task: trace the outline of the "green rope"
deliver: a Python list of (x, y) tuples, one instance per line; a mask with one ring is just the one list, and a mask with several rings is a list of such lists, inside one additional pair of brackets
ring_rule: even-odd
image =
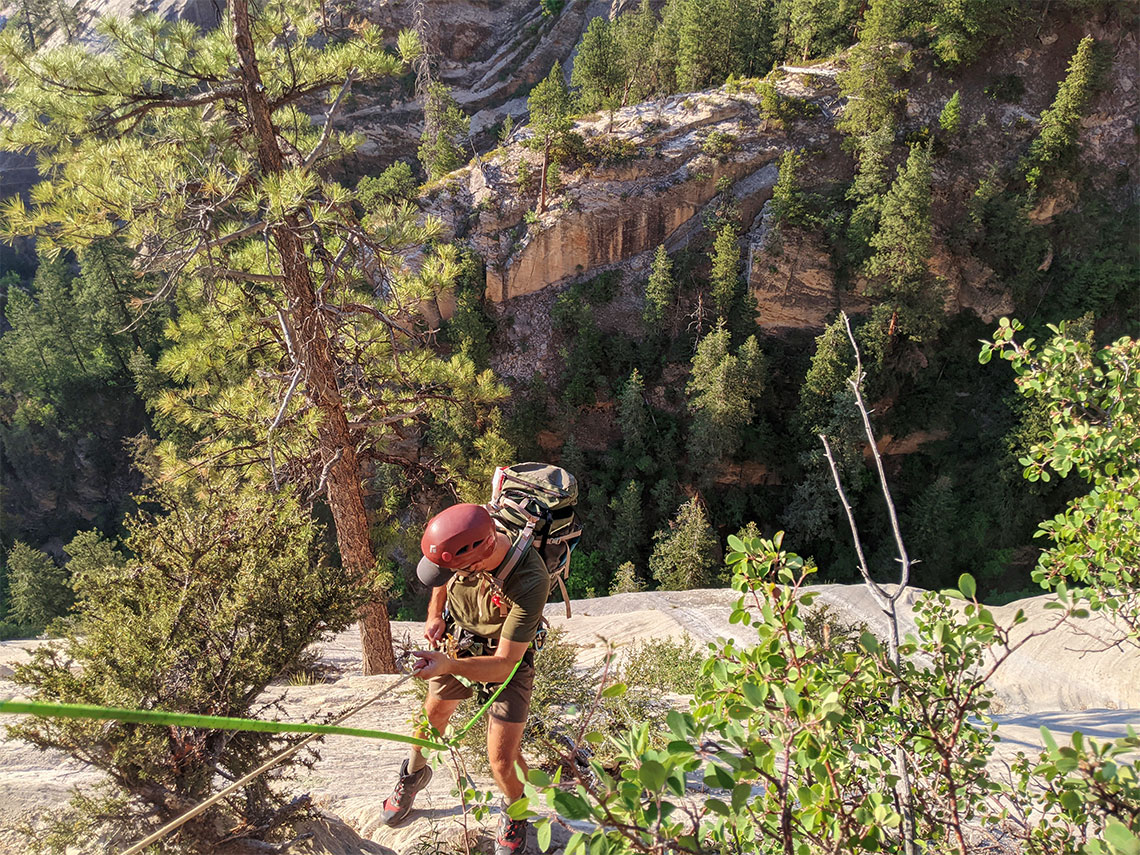
[(522, 663), (521, 658), (514, 666), (506, 679), (495, 691), (469, 722), (449, 740), (448, 745), (455, 746), (458, 742), (486, 712), (508, 685)]
[(471, 720), (446, 743), (440, 743), (416, 737), (382, 731), (339, 726), (269, 721), (265, 720), (178, 713), (159, 710), (135, 710), (92, 705), (0, 700), (0, 713), (23, 714), (72, 719), (103, 720), (145, 724), (275, 733), (300, 733), (348, 736), (401, 742), (423, 748), (445, 751), (455, 746), (458, 742), (486, 712), (511, 681), (521, 664), (521, 659), (511, 671), (507, 679), (501, 684)]
[(338, 726), (268, 721), (264, 720), (175, 713), (158, 710), (144, 711), (76, 704), (65, 704), (19, 701), (0, 701), (0, 713), (24, 714), (75, 719), (109, 720), (122, 722), (229, 730), (280, 733), (302, 733), (351, 736), (400, 742), (435, 750), (447, 750), (451, 746), (411, 736), (374, 730)]

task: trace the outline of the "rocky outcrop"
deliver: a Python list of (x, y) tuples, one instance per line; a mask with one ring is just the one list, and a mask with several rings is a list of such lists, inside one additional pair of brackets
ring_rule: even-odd
[(820, 329), (840, 310), (857, 313), (866, 309), (869, 303), (857, 293), (837, 287), (833, 263), (820, 235), (799, 229), (770, 227), (770, 206), (767, 206), (751, 236), (747, 270), (749, 290), (757, 302), (757, 325), (772, 331), (792, 329)]
[(997, 278), (993, 270), (972, 256), (953, 255), (944, 245), (936, 245), (928, 266), (932, 273), (943, 280), (947, 286), (946, 312), (952, 314), (962, 311), (971, 311), (986, 323), (991, 323), (1003, 316), (1013, 314), (1015, 306), (1012, 294)]
[[(541, 157), (525, 146), (526, 129), (519, 133), (519, 142), (454, 175), (430, 202), (429, 209), (450, 224), (453, 233), (471, 242), (487, 262), (487, 297), (498, 302), (538, 291), (584, 272), (630, 261), (662, 244), (674, 252), (702, 232), (706, 210), (715, 202), (731, 201), (746, 223), (756, 216), (770, 195), (778, 175), (774, 162), (787, 147), (825, 144), (834, 133), (828, 122), (801, 121), (784, 125), (763, 119), (755, 92), (720, 89), (672, 97), (624, 109), (578, 122), (575, 129), (588, 153), (574, 171), (562, 174), (563, 188), (551, 197), (547, 211), (537, 215), (533, 190), (520, 194), (517, 177), (521, 168), (537, 175), (541, 169)], [(815, 93), (820, 100), (835, 98), (833, 90)]]
[[(569, 74), (569, 59), (590, 18), (609, 12), (609, 5), (588, 0), (570, 0), (558, 15), (544, 15), (540, 4), (527, 0), (426, 0), (421, 4), (390, 0), (378, 0), (367, 9), (370, 19), (393, 37), (402, 29), (415, 28), (423, 34), (435, 77), (450, 87), (456, 100), (471, 118), (471, 136), (479, 144), (493, 144), (489, 132), (509, 114), (516, 120), (526, 115), (526, 99), (517, 97), (547, 75), (555, 62), (562, 62)], [(356, 169), (370, 170), (414, 153), (422, 130), (422, 108), (418, 100), (391, 86), (376, 93), (367, 93), (356, 101), (360, 105), (339, 117), (338, 125), (363, 135), (364, 142), (357, 153)]]

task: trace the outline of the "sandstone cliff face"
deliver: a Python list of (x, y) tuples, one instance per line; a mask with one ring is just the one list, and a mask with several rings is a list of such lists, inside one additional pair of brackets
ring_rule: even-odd
[[(402, 29), (416, 28), (424, 37), (435, 77), (450, 87), (456, 100), (471, 118), (471, 134), (477, 145), (492, 143), (488, 132), (508, 115), (518, 119), (526, 115), (525, 92), (549, 73), (554, 62), (562, 62), (568, 74), (571, 54), (592, 17), (609, 13), (609, 4), (590, 0), (570, 0), (557, 16), (544, 16), (540, 5), (532, 0), (426, 0), (421, 4), (398, 0), (377, 0), (367, 7), (369, 18), (393, 37)], [(338, 125), (362, 134), (365, 142), (358, 152), (357, 167), (368, 169), (414, 155), (422, 129), (422, 106), (415, 98), (389, 88), (377, 96), (365, 93), (357, 99), (358, 106), (339, 117)]]
[[(757, 324), (762, 328), (773, 331), (792, 329), (821, 329), (838, 310), (858, 313), (868, 308), (868, 302), (854, 292), (837, 287), (835, 273), (829, 253), (820, 236), (798, 229), (772, 229), (763, 221), (750, 237), (747, 271), (749, 288), (758, 306)], [(771, 219), (767, 208), (761, 218)]]
[[(789, 147), (830, 145), (835, 135), (828, 122), (796, 121), (785, 126), (763, 119), (755, 93), (720, 89), (668, 98), (616, 111), (611, 124), (609, 115), (586, 118), (575, 125), (588, 151), (619, 152), (619, 156), (601, 157), (562, 174), (563, 188), (549, 199), (546, 213), (536, 215), (536, 192), (520, 193), (517, 178), (522, 160), (536, 176), (541, 169), (541, 155), (516, 143), (453, 175), (428, 206), (482, 254), (488, 264), (487, 297), (498, 302), (541, 290), (581, 273), (628, 262), (662, 244), (674, 252), (702, 232), (704, 211), (727, 186), (744, 223), (753, 220), (769, 197), (778, 175), (774, 161)], [(822, 102), (834, 102), (834, 90), (827, 89), (815, 95)], [(521, 142), (528, 133), (525, 128), (517, 136)]]

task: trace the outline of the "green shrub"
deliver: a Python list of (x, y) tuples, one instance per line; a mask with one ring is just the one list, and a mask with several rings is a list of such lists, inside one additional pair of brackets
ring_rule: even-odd
[(953, 95), (944, 106), (939, 118), (939, 127), (949, 135), (954, 136), (958, 134), (962, 126), (962, 117), (960, 95), (960, 91), (956, 90)]
[(403, 161), (397, 161), (389, 166), (378, 176), (366, 176), (360, 179), (356, 188), (357, 197), (368, 211), (384, 205), (412, 199), (417, 189), (417, 183), (410, 164)]
[[(962, 831), (966, 824), (989, 826), (1005, 821), (1007, 814), (991, 797), (1002, 788), (986, 771), (995, 741), (982, 665), (1011, 655), (1008, 631), (976, 600), (974, 579), (963, 575), (955, 592), (921, 595), (914, 610), (915, 630), (896, 650), (865, 632), (853, 643), (821, 643), (811, 638), (805, 617), (816, 595), (803, 588), (811, 563), (781, 549), (782, 533), (771, 539), (729, 537), (733, 585), (741, 594), (730, 620), (757, 632), (754, 646), (720, 640), (706, 661), (689, 711), (668, 711), (663, 736), (649, 720), (612, 740), (617, 753), (605, 763), (592, 759), (570, 788), (560, 788), (541, 770), (532, 770), (521, 809), (545, 800), (562, 817), (583, 821), (566, 846), (567, 852), (656, 853), (670, 850), (747, 853), (794, 852), (902, 852), (907, 842), (919, 851), (967, 851)], [(1135, 772), (1120, 773), (1119, 759), (1137, 746), (1135, 734), (1106, 750), (1075, 741), (1072, 749), (1049, 748), (1038, 766), (1026, 763), (1021, 783), (1006, 791), (1028, 818), (1030, 797), (1042, 804), (1067, 845), (1030, 851), (1120, 855), (1134, 850), (1140, 823)], [(700, 813), (687, 810), (694, 777), (708, 793)], [(538, 821), (540, 845), (549, 837), (549, 819)], [(1060, 621), (1075, 613), (1061, 602)], [(620, 684), (601, 694), (622, 695)]]
[(571, 599), (578, 599), (591, 597), (608, 592), (608, 569), (604, 554), (599, 550), (587, 551), (578, 548), (572, 555), (570, 573), (566, 583), (568, 593)]
[(711, 157), (722, 159), (740, 147), (736, 135), (716, 130), (712, 130), (701, 143), (701, 151)]
[(644, 590), (644, 585), (638, 576), (635, 565), (628, 561), (621, 564), (615, 572), (609, 591), (611, 595), (640, 592)]
[(702, 665), (706, 654), (685, 631), (679, 639), (669, 638), (640, 640), (620, 655), (618, 677), (620, 681), (630, 686), (655, 687), (659, 690), (683, 694), (693, 694), (699, 685)]
[(515, 186), (518, 192), (522, 195), (528, 195), (534, 193), (537, 189), (537, 182), (534, 173), (534, 168), (528, 160), (524, 158), (518, 162), (515, 179)]
[[(232, 479), (224, 483), (166, 486), (147, 497), (159, 511), (130, 519), (126, 544), (134, 556), (125, 567), (95, 565), (76, 580), (78, 600), (67, 640), (38, 650), (30, 664), (18, 668), (14, 679), (37, 700), (242, 717), (251, 714), (265, 686), (299, 661), (306, 648), (325, 633), (342, 629), (352, 620), (361, 596), (344, 570), (331, 567), (321, 552), (319, 527), (289, 494), (246, 489)], [(81, 720), (31, 718), (12, 728), (10, 733), (39, 747), (64, 751), (109, 775), (101, 798), (81, 797), (47, 821), (42, 842), (53, 851), (98, 840), (100, 850), (117, 849), (170, 820), (279, 751), (284, 741), (274, 734), (152, 727)], [(230, 831), (262, 839), (292, 818), (273, 778), (259, 777), (181, 832), (180, 845), (188, 852), (213, 852)], [(120, 805), (113, 813), (91, 814), (108, 798)]]
[(6, 621), (0, 622), (0, 641), (4, 641), (16, 639), (31, 639), (42, 633), (43, 627), (29, 624), (23, 625)]
[(1006, 74), (996, 78), (985, 87), (984, 91), (987, 96), (995, 100), (1013, 104), (1019, 104), (1025, 91), (1025, 85), (1021, 77), (1015, 74)]
[(74, 595), (69, 583), (67, 571), (46, 554), (18, 541), (9, 552), (7, 560), (9, 579), (10, 616), (15, 623), (43, 628), (52, 620), (66, 613), (74, 600)]
[(486, 283), (486, 271), (482, 258), (471, 249), (460, 249), (458, 270), (455, 281), (454, 290), (456, 304), (454, 314), (442, 327), (447, 341), (461, 353), (469, 357), (476, 367), (481, 370), (488, 366), (491, 349), (490, 338), (494, 330), (494, 322), (484, 307)]
[(615, 165), (627, 162), (640, 156), (640, 150), (636, 143), (626, 138), (607, 135), (601, 135), (590, 138), (585, 144), (586, 159), (590, 162), (600, 165)]

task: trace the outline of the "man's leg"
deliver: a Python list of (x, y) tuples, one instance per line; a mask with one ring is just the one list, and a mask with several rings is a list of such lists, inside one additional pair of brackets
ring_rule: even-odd
[[(491, 717), (488, 724), (488, 756), (495, 782), (505, 798), (507, 805), (522, 797), (527, 767), (521, 753), (521, 741), (526, 722), (512, 723)], [(496, 834), (495, 855), (524, 855), (527, 851), (527, 835), (528, 823), (524, 820), (511, 820), (503, 807)]]
[(521, 753), (521, 742), (526, 722), (513, 723), (490, 717), (488, 721), (487, 746), (489, 762), (497, 785), (510, 804), (522, 796), (524, 787), (516, 769), (516, 764), (521, 767), (524, 777), (527, 771), (527, 767)]
[[(428, 720), (434, 729), (442, 734), (445, 730), (461, 699), (443, 699), (430, 692), (425, 698), (424, 709)], [(409, 759), (408, 768), (410, 772), (416, 772), (427, 764), (421, 748), (413, 746)], [(429, 738), (427, 733), (417, 732), (417, 736), (421, 738)]]
[[(411, 753), (402, 765), (399, 778), (391, 795), (385, 800), (381, 813), (381, 819), (386, 825), (394, 826), (403, 822), (411, 812), (416, 795), (431, 782), (432, 771), (427, 765), (421, 749), (413, 746)], [(443, 732), (461, 699), (449, 699), (441, 698), (430, 690), (423, 707), (429, 721), (438, 731)], [(424, 733), (418, 731), (417, 736), (426, 737)]]

